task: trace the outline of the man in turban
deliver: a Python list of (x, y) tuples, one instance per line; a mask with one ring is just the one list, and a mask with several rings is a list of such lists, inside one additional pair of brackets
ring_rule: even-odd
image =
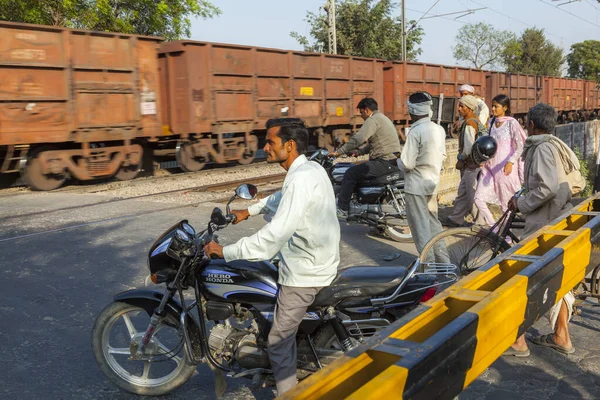
[(478, 101), (474, 96), (466, 95), (460, 98), (458, 109), (464, 121), (461, 127), (459, 138), (459, 151), (457, 157), (456, 169), (460, 171), (461, 179), (458, 190), (457, 196), (454, 202), (454, 208), (453, 213), (449, 216), (445, 222), (446, 225), (456, 227), (465, 225), (464, 217), (471, 213), (473, 217), (473, 221), (477, 221), (478, 215), (476, 207), (474, 207), (474, 197), (477, 184), (477, 177), (480, 170), (479, 166), (473, 162), (471, 155), (471, 150), (479, 129), (479, 125), (475, 113), (478, 106)]
[[(470, 95), (476, 98), (477, 102), (477, 106), (475, 110), (474, 109), (475, 114), (479, 119), (481, 123), (485, 126), (489, 118), (489, 110), (487, 106), (483, 100), (475, 95), (475, 90), (472, 86), (467, 84), (460, 85), (459, 92), (461, 98), (465, 96)], [(459, 116), (460, 119), (463, 116)]]
[[(432, 109), (432, 99), (428, 93), (416, 92), (409, 97), (407, 103), (412, 125), (406, 137), (406, 142), (398, 160), (398, 167), (404, 171), (405, 186), (404, 192), (408, 223), (419, 254), (425, 245), (433, 236), (442, 231), (442, 227), (438, 219), (438, 209), (437, 194), (442, 166), (446, 156), (445, 139), (445, 129), (431, 121)], [(424, 261), (430, 262), (448, 262), (447, 250), (441, 241), (440, 246), (436, 246), (433, 253), (434, 259)]]

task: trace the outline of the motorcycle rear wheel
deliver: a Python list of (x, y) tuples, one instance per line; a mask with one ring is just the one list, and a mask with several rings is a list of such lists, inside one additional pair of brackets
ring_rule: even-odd
[[(410, 243), (414, 242), (410, 228), (406, 219), (402, 220), (406, 223), (399, 225), (386, 225), (384, 228), (384, 232), (386, 236), (397, 242), (406, 243)], [(405, 203), (400, 199), (398, 199), (399, 205), (401, 209), (397, 211), (401, 214), (406, 214)], [(384, 204), (390, 205), (395, 207), (393, 198), (389, 195), (384, 198)]]
[[(135, 394), (153, 396), (162, 395), (171, 391), (185, 383), (195, 373), (196, 367), (188, 362), (179, 322), (174, 316), (167, 316), (163, 323), (159, 324), (148, 346), (148, 353), (144, 354), (144, 360), (130, 360), (131, 355), (130, 346), (134, 338), (141, 339), (151, 318), (143, 308), (120, 302), (113, 302), (102, 311), (97, 318), (92, 331), (92, 346), (94, 355), (99, 367), (109, 380), (122, 389)], [(118, 341), (118, 346), (112, 346)], [(170, 372), (163, 374), (165, 370)]]
[(384, 228), (384, 232), (388, 237), (397, 242), (406, 243), (412, 243), (414, 240), (411, 233), (410, 229), (407, 224), (406, 226), (387, 226)]

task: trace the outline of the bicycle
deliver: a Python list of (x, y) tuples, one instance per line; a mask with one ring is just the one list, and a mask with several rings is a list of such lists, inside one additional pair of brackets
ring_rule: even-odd
[[(519, 237), (515, 235), (512, 229), (524, 229), (524, 221), (515, 211), (509, 210), (505, 211), (495, 224), (489, 228), (479, 226), (452, 228), (439, 233), (432, 238), (425, 246), (420, 254), (420, 258), (424, 267), (437, 264), (428, 262), (428, 255), (433, 260), (433, 249), (442, 242), (448, 255), (448, 259), (442, 262), (456, 266), (460, 278), (483, 266), (503, 252), (511, 248), (511, 244), (505, 239), (510, 237), (510, 243), (519, 243)], [(577, 299), (573, 312), (576, 316), (581, 313), (579, 307), (587, 297), (595, 297), (600, 303), (600, 264), (593, 271), (590, 278), (585, 278), (572, 290)], [(525, 190), (521, 189), (513, 197), (519, 197)]]
[[(474, 225), (470, 227), (451, 228), (437, 234), (427, 243), (421, 252), (420, 259), (427, 263), (427, 259), (433, 259), (433, 249), (443, 243), (449, 259), (444, 261), (456, 266), (460, 275), (464, 276), (481, 267), (503, 252), (509, 249), (511, 245), (505, 238), (509, 238), (511, 243), (519, 243), (519, 238), (511, 229), (524, 229), (524, 220), (515, 212), (507, 209), (494, 225), (489, 228)], [(514, 197), (518, 197), (522, 194), (523, 188), (516, 193)]]

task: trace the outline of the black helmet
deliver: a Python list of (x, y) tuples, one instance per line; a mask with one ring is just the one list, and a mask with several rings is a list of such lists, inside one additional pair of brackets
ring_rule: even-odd
[(490, 136), (486, 135), (477, 139), (474, 143), (472, 147), (472, 158), (474, 162), (479, 165), (483, 164), (493, 157), (497, 151), (497, 143), (495, 139)]

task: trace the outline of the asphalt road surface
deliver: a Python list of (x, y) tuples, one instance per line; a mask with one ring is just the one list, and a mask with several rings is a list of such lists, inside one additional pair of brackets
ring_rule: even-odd
[[(0, 282), (0, 357), (3, 368), (0, 389), (1, 399), (133, 399), (139, 397), (120, 390), (110, 383), (97, 366), (91, 350), (91, 331), (96, 315), (121, 291), (143, 286), (147, 274), (146, 259), (148, 248), (162, 232), (185, 217), (197, 228), (204, 228), (214, 204), (166, 210), (169, 204), (137, 200), (52, 212), (48, 211), (84, 204), (93, 204), (106, 199), (102, 196), (34, 193), (0, 198), (0, 268), (3, 278)], [(459, 399), (575, 399), (600, 397), (600, 307), (596, 301), (585, 303), (582, 315), (572, 320), (571, 329), (576, 354), (568, 356), (531, 345), (532, 355), (529, 359), (500, 359), (464, 392)], [(367, 236), (368, 227), (342, 224), (342, 265), (407, 265), (415, 256), (416, 250), (413, 244), (401, 244)], [(194, 376), (180, 388), (160, 399), (215, 399), (212, 372), (202, 364)], [(275, 393), (269, 388), (253, 388), (247, 379), (228, 379), (227, 399), (272, 399)], [(255, 218), (220, 232), (220, 242), (226, 244), (257, 231), (265, 222), (261, 217)], [(547, 320), (540, 320), (532, 331), (549, 332)], [(400, 257), (391, 262), (384, 261), (383, 257), (397, 252)], [(137, 217), (127, 217), (142, 211), (147, 213)]]

